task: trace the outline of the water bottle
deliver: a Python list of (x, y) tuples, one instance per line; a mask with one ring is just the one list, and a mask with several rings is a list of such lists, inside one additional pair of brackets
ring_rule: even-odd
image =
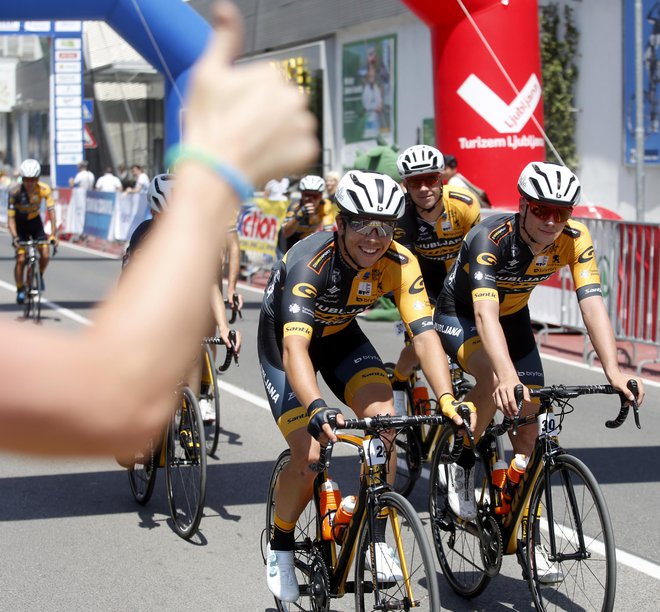
[(519, 484), (520, 480), (526, 469), (529, 459), (526, 455), (520, 454), (516, 454), (512, 460), (507, 472), (506, 482), (502, 494), (502, 498), (500, 507), (496, 509), (496, 514), (508, 514), (511, 509), (511, 503)]
[(413, 400), (416, 414), (428, 414), (430, 410), (429, 393), (427, 388), (422, 378), (416, 373), (415, 382), (413, 388)]
[(354, 512), (356, 503), (356, 498), (354, 495), (350, 495), (342, 499), (334, 518), (333, 533), (335, 541), (341, 545), (352, 516)]
[(497, 459), (495, 463), (492, 468), (492, 480), (493, 484), (496, 489), (503, 490), (505, 485), (506, 481), (508, 466), (507, 462), (501, 459)]
[(323, 517), (322, 526), (322, 536), (324, 540), (333, 540), (332, 529), (335, 514), (341, 500), (341, 495), (338, 484), (331, 479), (327, 479), (321, 486), (320, 495), (320, 500), (321, 516)]

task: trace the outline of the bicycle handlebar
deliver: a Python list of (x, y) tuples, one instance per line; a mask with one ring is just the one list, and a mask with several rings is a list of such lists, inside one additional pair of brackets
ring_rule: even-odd
[(218, 372), (225, 372), (230, 365), (233, 358), (236, 365), (238, 366), (238, 354), (236, 351), (236, 331), (232, 329), (228, 333), (230, 345), (228, 348), (221, 337), (205, 337), (202, 341), (203, 344), (212, 344), (225, 346), (226, 350), (225, 360), (224, 360), (223, 364), (218, 367)]
[[(344, 419), (344, 425), (338, 426), (336, 420), (336, 415), (333, 414), (328, 416), (328, 421), (334, 430), (339, 429), (345, 430), (352, 429), (359, 429), (371, 433), (375, 433), (389, 429), (401, 429), (410, 426), (418, 426), (425, 425), (440, 424), (444, 422), (445, 418), (440, 415), (414, 415), (410, 416), (388, 415), (378, 415), (374, 417), (367, 417), (363, 419)], [(309, 465), (310, 469), (315, 472), (322, 471), (330, 466), (330, 461), (334, 444), (331, 440), (326, 446), (321, 446), (319, 461)]]
[[(605, 425), (609, 428), (618, 428), (625, 422), (630, 408), (629, 401), (624, 394), (619, 392), (611, 385), (580, 385), (574, 386), (554, 385), (537, 389), (529, 389), (530, 398), (538, 397), (552, 400), (561, 399), (569, 399), (590, 394), (618, 394), (622, 403), (616, 419), (606, 421)], [(506, 416), (502, 423), (493, 429), (494, 434), (498, 436), (512, 428), (515, 436), (520, 419), (519, 414), (522, 408), (524, 397), (524, 386), (520, 384), (515, 387), (514, 393), (517, 405), (518, 415), (512, 418)], [(637, 383), (634, 379), (630, 379), (627, 384), (628, 389), (632, 391), (636, 399), (639, 392)], [(641, 429), (638, 406), (635, 400), (632, 404), (635, 421), (637, 428)]]

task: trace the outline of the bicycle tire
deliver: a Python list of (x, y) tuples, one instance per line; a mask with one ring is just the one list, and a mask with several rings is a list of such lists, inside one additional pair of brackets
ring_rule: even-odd
[(34, 272), (32, 282), (32, 291), (34, 291), (33, 296), (34, 300), (33, 315), (36, 322), (40, 322), (41, 318), (41, 304), (42, 300), (41, 291), (41, 273), (38, 264), (36, 264)]
[[(565, 454), (556, 457), (549, 469), (550, 487), (546, 484), (546, 473), (542, 471), (534, 486), (531, 498), (528, 525), (525, 541), (528, 573), (528, 582), (537, 610), (583, 609), (609, 611), (613, 610), (616, 588), (616, 555), (613, 530), (605, 501), (597, 481), (586, 465), (575, 457)], [(555, 583), (545, 584), (536, 564), (535, 545), (544, 545), (547, 551), (551, 550), (548, 527), (548, 494), (550, 499), (557, 552), (564, 555), (577, 555), (588, 552), (582, 559), (573, 558), (555, 563), (560, 575)]]
[[(385, 544), (392, 549), (400, 569), (407, 568), (410, 588), (412, 592), (412, 600), (408, 597), (407, 586), (403, 570), (399, 577), (392, 574), (386, 578), (382, 576), (378, 577), (379, 568), (372, 569), (370, 560), (372, 543), (368, 521), (364, 521), (360, 529), (355, 564), (355, 604), (357, 610), (389, 609), (409, 609), (435, 611), (441, 610), (438, 580), (433, 559), (433, 554), (421, 520), (410, 502), (400, 494), (390, 491), (379, 496), (374, 509), (376, 514), (388, 513), (387, 526), (385, 533)], [(395, 520), (400, 531), (400, 549), (397, 544)], [(400, 557), (403, 550), (404, 562)]]
[(152, 444), (150, 446), (146, 463), (135, 463), (132, 468), (128, 468), (128, 478), (132, 494), (138, 504), (144, 505), (149, 501), (152, 496), (156, 480), (157, 469), (155, 452)]
[(32, 287), (32, 266), (29, 262), (26, 266), (25, 273), (25, 280), (27, 281), (24, 286), (25, 296), (25, 300), (23, 306), (23, 315), (25, 319), (29, 319), (32, 313), (34, 303), (33, 296), (31, 291)]
[[(294, 561), (296, 578), (300, 589), (300, 598), (294, 603), (283, 602), (274, 596), (276, 607), (279, 612), (290, 612), (294, 610), (316, 611), (329, 609), (329, 599), (325, 593), (318, 593), (315, 598), (312, 594), (313, 590), (312, 586), (318, 586), (318, 581), (314, 584), (315, 576), (311, 570), (318, 565), (320, 552), (315, 545), (320, 529), (314, 498), (307, 505), (299, 517), (295, 528)], [(281, 453), (275, 463), (269, 482), (266, 513), (266, 536), (268, 542), (271, 538), (274, 526), (275, 491), (278, 477), (291, 460), (291, 451), (287, 449)]]
[[(429, 491), (429, 508), (432, 535), (438, 561), (445, 577), (451, 587), (456, 593), (465, 598), (472, 598), (482, 593), (490, 581), (483, 563), (481, 552), (481, 543), (476, 526), (457, 520), (449, 505), (447, 483), (447, 466), (454, 462), (463, 445), (462, 438), (454, 442), (454, 430), (450, 427), (445, 427), (438, 439), (432, 458)], [(475, 465), (475, 488), (486, 479), (485, 470), (482, 462), (478, 461)]]
[(190, 388), (184, 386), (181, 400), (172, 418), (167, 434), (166, 461), (166, 474), (168, 501), (175, 532), (185, 539), (190, 539), (197, 531), (203, 514), (206, 488), (206, 469), (207, 463), (204, 436), (204, 427), (198, 403), (194, 394)]
[(206, 357), (204, 366), (207, 370), (207, 375), (211, 381), (208, 392), (204, 397), (213, 401), (215, 413), (215, 420), (212, 422), (204, 422), (205, 442), (207, 455), (211, 456), (215, 456), (219, 442), (220, 426), (220, 400), (218, 382), (218, 378), (215, 369), (215, 360), (213, 352), (209, 345), (205, 345)]

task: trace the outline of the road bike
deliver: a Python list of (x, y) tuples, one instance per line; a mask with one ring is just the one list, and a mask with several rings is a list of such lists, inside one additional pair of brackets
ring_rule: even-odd
[[(441, 425), (437, 424), (431, 426), (408, 428), (398, 433), (396, 440), (397, 450), (397, 471), (393, 489), (406, 497), (411, 493), (422, 473), (423, 465), (430, 463), (435, 443), (441, 431)], [(418, 371), (414, 371), (403, 385), (404, 410), (407, 415), (436, 414), (438, 410), (437, 400), (428, 398), (420, 399), (415, 399), (414, 389), (420, 375)], [(473, 386), (473, 384), (459, 365), (449, 359), (449, 365), (454, 398), (461, 401)], [(384, 364), (388, 376), (392, 379), (395, 363), (389, 362)]]
[(189, 387), (184, 386), (180, 388), (178, 405), (159, 444), (153, 443), (144, 455), (136, 458), (134, 465), (128, 471), (130, 487), (136, 501), (142, 505), (146, 504), (152, 496), (158, 467), (165, 468), (168, 504), (175, 532), (184, 539), (189, 539), (196, 534), (203, 514), (206, 490), (206, 477), (207, 457), (205, 449), (204, 427), (200, 410), (195, 394)]
[(233, 358), (238, 366), (238, 357), (235, 346), (236, 334), (235, 330), (230, 330), (229, 335), (230, 346), (226, 348), (225, 361), (215, 369), (215, 356), (212, 346), (217, 345), (225, 346), (221, 337), (207, 337), (202, 341), (205, 346), (202, 380), (202, 391), (200, 395), (200, 400), (205, 399), (210, 400), (214, 407), (214, 419), (204, 420), (205, 442), (207, 455), (214, 456), (217, 450), (220, 431), (220, 398), (217, 374), (227, 371)]
[(26, 319), (33, 318), (36, 322), (40, 322), (41, 318), (42, 290), (42, 278), (39, 263), (40, 258), (39, 247), (46, 245), (53, 247), (53, 257), (57, 252), (57, 245), (48, 240), (36, 240), (30, 239), (25, 241), (18, 241), (18, 246), (25, 248), (25, 268), (24, 272), (25, 286), (25, 300), (23, 306), (23, 314)]
[[(613, 610), (616, 586), (616, 565), (614, 536), (606, 503), (596, 479), (584, 463), (561, 448), (557, 436), (562, 429), (565, 417), (574, 410), (568, 400), (587, 394), (616, 394), (616, 390), (610, 385), (558, 386), (530, 390), (530, 397), (540, 399), (539, 411), (529, 416), (491, 424), (477, 444), (467, 427), (447, 426), (437, 443), (432, 462), (429, 507), (432, 532), (438, 560), (445, 576), (453, 590), (463, 597), (471, 598), (480, 594), (500, 569), (503, 555), (515, 554), (532, 594), (535, 607), (539, 610)], [(507, 431), (534, 423), (538, 425), (538, 436), (527, 467), (511, 499), (509, 512), (501, 513), (503, 491), (493, 483), (492, 468), (504, 455), (500, 436)], [(448, 499), (449, 466), (461, 456), (466, 436), (474, 456), (476, 520), (463, 520), (451, 509)], [(621, 408), (617, 418), (605, 424), (610, 428), (619, 427), (626, 419), (629, 409), (626, 398), (621, 394)], [(519, 409), (522, 405), (523, 390), (520, 384), (515, 393)], [(640, 428), (637, 404), (633, 403), (636, 424)], [(629, 381), (629, 388), (637, 395), (636, 381)]]
[[(298, 519), (295, 529), (294, 563), (301, 596), (296, 603), (290, 604), (275, 599), (278, 611), (304, 610), (327, 611), (333, 598), (343, 597), (347, 593), (354, 593), (356, 610), (440, 610), (439, 588), (431, 548), (419, 516), (408, 500), (391, 490), (386, 480), (387, 464), (392, 445), (379, 434), (384, 431), (439, 422), (440, 416), (378, 416), (364, 419), (347, 419), (342, 429), (359, 429), (365, 431), (365, 436), (337, 433), (338, 442), (347, 446), (357, 453), (361, 465), (359, 489), (353, 514), (343, 533), (342, 545), (339, 551), (334, 540), (322, 537), (321, 490), (327, 479), (333, 445), (323, 448), (318, 463), (309, 467), (318, 473), (314, 482), (313, 497)], [(375, 545), (383, 539), (376, 540), (375, 525), (378, 517), (387, 519), (385, 542), (401, 570), (400, 574), (380, 575), (375, 560)], [(290, 450), (285, 450), (277, 459), (269, 484), (265, 535), (269, 540), (273, 533), (275, 498), (275, 485), (280, 474), (290, 461)], [(347, 580), (353, 563), (354, 567), (354, 581)]]

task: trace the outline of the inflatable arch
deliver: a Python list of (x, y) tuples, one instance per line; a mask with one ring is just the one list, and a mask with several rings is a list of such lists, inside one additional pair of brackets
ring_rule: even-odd
[[(485, 189), (494, 205), (517, 205), (517, 180), (521, 170), (529, 161), (545, 160), (545, 147), (540, 128), (543, 124), (538, 17), (537, 0), (463, 0), (463, 4), (494, 52), (492, 56), (456, 0), (445, 0), (440, 10), (438, 0), (402, 0), (430, 28), (432, 40), (436, 133), (437, 146), (441, 151), (455, 155), (459, 162), (459, 170), (473, 182)], [(497, 60), (509, 75), (511, 82), (503, 75)]]
[[(191, 66), (203, 51), (211, 31), (209, 24), (189, 6), (180, 0), (20, 0), (22, 1), (0, 3), (0, 20), (99, 20), (107, 23), (159, 71), (165, 75), (169, 72), (177, 88), (165, 77), (165, 143), (167, 147), (178, 141), (180, 130), (180, 111), (181, 101), (177, 92), (185, 92)], [(149, 32), (144, 25), (142, 19), (148, 24)], [(141, 14), (135, 8), (138, 3)], [(152, 43), (151, 35), (156, 44)]]

